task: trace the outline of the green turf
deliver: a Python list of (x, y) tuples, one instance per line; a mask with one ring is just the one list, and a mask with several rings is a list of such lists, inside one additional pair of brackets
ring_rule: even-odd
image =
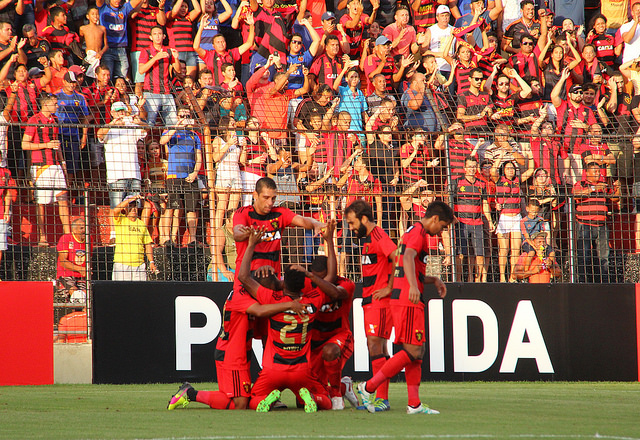
[[(260, 414), (250, 411), (215, 411), (193, 401), (187, 408), (167, 411), (166, 402), (179, 385), (143, 385), (121, 386), (89, 385), (62, 385), (31, 387), (0, 387), (0, 439), (130, 439), (134, 438), (233, 439), (322, 439), (345, 438), (375, 439), (414, 438), (470, 439), (479, 438), (543, 439), (610, 438), (640, 439), (640, 383), (486, 383), (423, 383), (421, 389), (422, 400), (441, 411), (440, 415), (405, 415), (406, 389), (404, 384), (392, 384), (390, 396), (393, 411), (375, 414), (349, 409), (339, 412), (328, 411), (311, 414), (292, 409)], [(285, 391), (282, 400), (291, 406), (294, 402), (292, 393)], [(211, 390), (212, 384), (197, 384), (198, 388)]]

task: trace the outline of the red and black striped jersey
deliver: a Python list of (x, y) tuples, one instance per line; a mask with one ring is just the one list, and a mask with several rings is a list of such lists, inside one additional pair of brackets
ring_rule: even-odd
[(425, 146), (414, 147), (412, 143), (405, 143), (400, 148), (400, 153), (401, 161), (403, 161), (411, 156), (415, 148), (419, 148), (415, 157), (408, 166), (402, 168), (402, 174), (403, 184), (411, 185), (422, 179), (426, 178), (426, 163), (429, 158), (429, 154)]
[[(363, 297), (362, 305), (370, 304), (373, 300), (373, 293), (387, 286), (389, 281), (393, 264), (391, 259), (396, 249), (396, 245), (382, 228), (376, 225), (369, 235), (360, 240), (362, 251), (361, 257)], [(381, 302), (387, 302), (385, 297)]]
[(496, 203), (501, 204), (502, 208), (501, 213), (506, 214), (513, 215), (521, 213), (521, 209), (522, 193), (519, 181), (517, 177), (511, 181), (504, 176), (503, 175), (496, 184)]
[[(280, 256), (282, 232), (284, 228), (290, 225), (296, 214), (287, 208), (283, 207), (274, 207), (267, 215), (261, 215), (256, 212), (253, 205), (249, 205), (237, 209), (233, 217), (233, 227), (240, 225), (257, 228), (264, 227), (266, 228), (265, 234), (268, 239), (256, 245), (251, 265), (251, 270), (254, 270), (262, 266), (267, 265), (272, 266), (275, 270), (278, 277), (281, 275), (281, 261)], [(237, 258), (236, 259), (236, 267), (240, 267), (244, 255), (249, 242), (245, 241), (236, 241)], [(239, 287), (240, 285), (236, 278), (234, 282), (234, 286)]]
[(585, 132), (584, 128), (576, 128), (571, 125), (571, 120), (577, 120), (585, 123), (589, 126), (597, 122), (594, 112), (588, 107), (582, 104), (575, 106), (564, 100), (559, 107), (556, 107), (557, 115), (557, 133), (565, 135), (564, 142), (565, 148), (570, 148), (572, 145), (581, 143), (583, 141), (582, 136), (584, 136)]
[(338, 276), (334, 284), (345, 289), (347, 293), (347, 297), (339, 300), (334, 300), (322, 292), (316, 286), (315, 288), (323, 297), (323, 303), (315, 317), (312, 327), (312, 335), (311, 348), (314, 349), (321, 346), (335, 335), (344, 332), (351, 333), (349, 318), (352, 306), (355, 289), (355, 283), (347, 278)]
[(454, 197), (454, 210), (459, 221), (466, 224), (473, 225), (482, 225), (482, 214), (483, 202), (487, 197), (486, 184), (477, 178), (472, 182), (463, 177), (453, 183), (452, 193)]
[(132, 52), (143, 50), (151, 46), (150, 33), (152, 27), (158, 24), (156, 17), (159, 11), (158, 7), (148, 6), (142, 8), (135, 17), (130, 18), (132, 40), (131, 49)]
[[(477, 95), (472, 93), (470, 90), (468, 90), (458, 95), (458, 99), (457, 108), (465, 108), (465, 115), (479, 115), (487, 106), (493, 109), (493, 103), (489, 94), (485, 92), (479, 91)], [(488, 117), (485, 113), (485, 116), (477, 120), (465, 122), (465, 127), (476, 127), (487, 126)]]
[[(58, 140), (58, 123), (57, 118), (53, 115), (48, 117), (39, 112), (28, 119), (27, 124), (29, 124), (25, 129), (25, 134), (32, 137), (31, 143), (40, 144), (49, 142), (53, 140)], [(31, 150), (31, 164), (35, 166), (55, 165), (59, 164), (57, 155), (55, 150), (47, 148), (39, 150)]]
[(474, 61), (471, 61), (469, 65), (465, 66), (461, 61), (457, 61), (455, 65), (456, 94), (460, 94), (463, 92), (468, 90), (470, 85), (470, 80), (469, 76), (471, 71), (478, 66)]
[(464, 170), (465, 160), (472, 152), (475, 147), (465, 139), (461, 140), (458, 140), (451, 136), (450, 136), (448, 140), (449, 166), (452, 182), (464, 176), (465, 172)]
[(537, 136), (532, 136), (530, 142), (534, 163), (534, 169), (542, 168), (548, 171), (553, 183), (558, 184), (560, 183), (560, 178), (558, 158), (565, 159), (569, 156), (568, 155), (565, 149), (561, 148), (561, 146), (557, 141), (544, 138)]
[(407, 230), (400, 240), (396, 257), (396, 262), (391, 300), (398, 300), (399, 304), (415, 306), (408, 298), (409, 294), (410, 285), (405, 272), (405, 253), (408, 248), (413, 249), (417, 252), (414, 258), (414, 267), (417, 287), (421, 294), (421, 300), (418, 306), (424, 307), (424, 299), (422, 296), (425, 276), (426, 260), (430, 253), (429, 248), (429, 238), (430, 234), (425, 230), (421, 222), (417, 222)]
[(521, 52), (513, 55), (508, 59), (508, 63), (516, 70), (519, 75), (523, 78), (528, 75), (541, 79), (541, 72), (540, 68), (538, 64), (537, 56), (539, 56), (535, 53), (540, 51), (536, 49), (531, 54), (527, 55)]
[(420, 0), (420, 5), (417, 12), (413, 10), (414, 20), (414, 26), (416, 27), (416, 31), (423, 31), (436, 23), (436, 9), (438, 6), (438, 2), (434, 0)]
[(515, 112), (516, 100), (518, 96), (518, 93), (512, 93), (505, 97), (504, 98), (498, 95), (498, 93), (494, 93), (492, 96), (494, 107), (494, 113), (498, 113), (502, 116), (499, 118), (500, 123), (504, 123), (509, 125), (513, 125), (516, 119), (515, 116)]
[(311, 66), (310, 73), (314, 74), (317, 78), (318, 85), (326, 84), (333, 88), (333, 83), (343, 68), (341, 60), (336, 57), (332, 59), (325, 54), (316, 59)]
[[(25, 121), (35, 114), (38, 110), (38, 106), (37, 99), (39, 92), (43, 87), (41, 85), (41, 80), (38, 78), (33, 81), (29, 81), (18, 85), (18, 89), (15, 95), (15, 101), (11, 110), (10, 116), (10, 120), (14, 122)], [(10, 95), (10, 88), (6, 88), (7, 95)]]
[(614, 49), (615, 49), (615, 36), (604, 33), (602, 34), (593, 34), (587, 37), (586, 43), (595, 45), (596, 51), (596, 55), (597, 59), (603, 62), (610, 67), (614, 66), (616, 57)]
[(260, 6), (254, 13), (255, 21), (255, 42), (258, 47), (257, 52), (266, 59), (275, 51), (279, 53), (283, 62), (286, 61), (285, 57), (288, 52), (289, 34), (287, 22), (285, 18), (278, 12), (274, 10), (269, 11)]
[(169, 46), (174, 48), (179, 52), (193, 52), (193, 23), (186, 17), (176, 17), (176, 18), (168, 22), (166, 27), (169, 35)]
[[(281, 370), (296, 369), (309, 364), (312, 330), (311, 326), (323, 304), (324, 295), (312, 290), (306, 293), (300, 298), (300, 302), (307, 305), (307, 313), (302, 315), (289, 311), (279, 313), (269, 318), (269, 324), (267, 340), (263, 357), (263, 368), (268, 368)], [(257, 301), (262, 304), (277, 304), (292, 301), (291, 297), (285, 295), (280, 291), (274, 291), (261, 286), (257, 291)]]
[(151, 46), (146, 49), (142, 50), (140, 56), (139, 65), (145, 64), (157, 54), (163, 51), (169, 53), (169, 57), (161, 59), (154, 64), (151, 69), (146, 72), (144, 82), (144, 91), (156, 94), (171, 94), (171, 88), (169, 82), (170, 65), (175, 61), (172, 56), (167, 47), (163, 47), (159, 50), (152, 46)]
[[(576, 206), (576, 219), (579, 223), (590, 226), (600, 227), (606, 225), (607, 214), (608, 210), (607, 197), (613, 194), (613, 190), (609, 187), (604, 189), (598, 190), (596, 185), (584, 180), (575, 184), (573, 190), (575, 196)], [(590, 194), (579, 196), (575, 193), (588, 188), (592, 189)]]

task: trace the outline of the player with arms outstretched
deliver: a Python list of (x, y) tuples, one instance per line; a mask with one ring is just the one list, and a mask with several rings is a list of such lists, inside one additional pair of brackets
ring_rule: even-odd
[(402, 345), (402, 349), (384, 363), (379, 371), (367, 381), (358, 384), (358, 392), (369, 412), (375, 412), (375, 391), (385, 381), (395, 376), (404, 368), (408, 394), (407, 414), (438, 414), (439, 412), (423, 405), (419, 395), (425, 339), (425, 302), (422, 294), (424, 284), (434, 284), (438, 294), (443, 299), (446, 295), (446, 285), (437, 277), (425, 276), (425, 258), (429, 253), (428, 235), (438, 235), (453, 222), (454, 216), (452, 208), (441, 201), (434, 201), (427, 208), (424, 217), (407, 230), (399, 243), (390, 304), (396, 337), (394, 343)]
[[(364, 315), (364, 325), (371, 365), (371, 373), (375, 376), (389, 358), (387, 344), (393, 325), (389, 303), (393, 284), (394, 260), (396, 246), (384, 230), (375, 223), (371, 206), (365, 200), (356, 200), (345, 209), (345, 218), (349, 228), (360, 241), (362, 252), (361, 260), (362, 274), (362, 304)], [(390, 409), (388, 398), (389, 379), (380, 384), (376, 391), (375, 411), (386, 411)]]

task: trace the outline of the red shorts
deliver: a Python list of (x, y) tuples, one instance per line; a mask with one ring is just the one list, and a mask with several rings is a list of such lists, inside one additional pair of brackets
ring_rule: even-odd
[(336, 344), (340, 349), (341, 353), (340, 355), (341, 369), (343, 368), (347, 361), (353, 354), (354, 344), (352, 331), (348, 330), (344, 330), (330, 338), (321, 345), (315, 348), (311, 352), (311, 363), (313, 372), (317, 372), (320, 371), (323, 364), (322, 356), (322, 352), (325, 345), (331, 343)]
[(311, 371), (308, 365), (305, 364), (303, 368), (296, 368), (285, 370), (277, 370), (265, 368), (260, 373), (251, 391), (252, 400), (257, 399), (262, 400), (272, 391), (276, 389), (280, 390), (289, 389), (297, 395), (300, 388), (307, 388), (313, 395), (325, 395), (328, 397), (329, 393), (327, 389), (322, 385)]
[(365, 333), (368, 336), (374, 336), (389, 339), (393, 324), (391, 309), (385, 303), (374, 302), (364, 306), (363, 305)]
[(399, 304), (392, 303), (391, 309), (395, 333), (395, 343), (398, 344), (402, 343), (419, 346), (425, 344), (425, 320), (424, 307)]
[(248, 367), (245, 369), (230, 369), (225, 367), (223, 361), (216, 361), (217, 376), (219, 392), (220, 391), (224, 393), (230, 398), (239, 397), (249, 397), (251, 394), (251, 382), (250, 371)]

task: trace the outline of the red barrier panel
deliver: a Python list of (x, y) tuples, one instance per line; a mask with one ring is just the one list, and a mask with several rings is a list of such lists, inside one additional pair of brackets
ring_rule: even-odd
[(33, 385), (52, 384), (54, 376), (53, 371), (53, 298), (51, 282), (1, 282), (0, 287), (0, 320), (3, 326), (3, 334), (0, 352), (0, 385)]

